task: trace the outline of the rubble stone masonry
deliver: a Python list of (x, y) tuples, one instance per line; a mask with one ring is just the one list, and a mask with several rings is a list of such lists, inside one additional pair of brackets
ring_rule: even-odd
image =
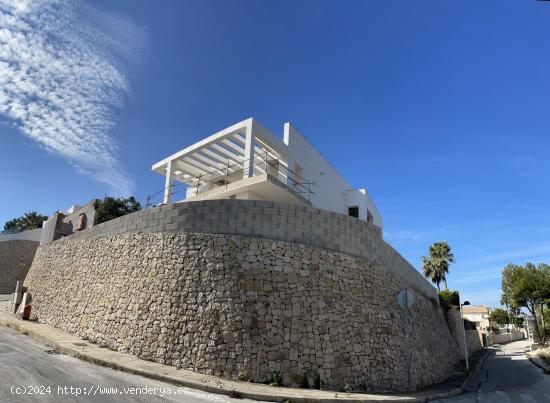
[(63, 240), (86, 239), (98, 236), (114, 235), (135, 231), (151, 233), (164, 231), (181, 232), (228, 234), (240, 235), (293, 242), (314, 246), (355, 256), (364, 257), (400, 277), (412, 288), (426, 296), (437, 298), (436, 289), (396, 251), (382, 239), (381, 229), (373, 224), (345, 215), (311, 207), (263, 201), (225, 199), (183, 203), (159, 206), (115, 219), (67, 236)]
[[(25, 283), (33, 298), (33, 315), (40, 321), (76, 334), (113, 349), (160, 363), (214, 375), (263, 382), (274, 372), (281, 372), (285, 385), (297, 386), (303, 374), (311, 380), (319, 374), (324, 387), (336, 390), (381, 391), (415, 389), (440, 381), (451, 375), (460, 356), (437, 300), (429, 288), (421, 286), (414, 275), (398, 273), (401, 266), (390, 267), (395, 258), (384, 265), (379, 256), (369, 260), (367, 250), (353, 254), (327, 248), (335, 239), (334, 232), (323, 234), (324, 247), (308, 242), (302, 234), (302, 242), (269, 239), (265, 236), (188, 232), (174, 224), (184, 211), (194, 207), (163, 206), (114, 220), (60, 240), (40, 246)], [(397, 302), (397, 294), (405, 288), (414, 289), (414, 302), (410, 310), (410, 340), (405, 337), (405, 313)], [(346, 217), (327, 212), (319, 215), (325, 225), (338, 225), (343, 236), (352, 236), (344, 223), (358, 224)], [(365, 241), (375, 248), (382, 244), (380, 233), (365, 231)], [(119, 231), (121, 224), (129, 226), (152, 220), (160, 227), (146, 226)], [(216, 204), (219, 208), (243, 207), (242, 201), (227, 200), (228, 205)], [(181, 222), (202, 222), (209, 219), (195, 210), (197, 216)], [(272, 204), (275, 216), (281, 216), (281, 210), (298, 211)], [(304, 223), (304, 232), (311, 231), (317, 224)], [(202, 201), (199, 208), (211, 208)], [(274, 237), (288, 236), (277, 232)]]

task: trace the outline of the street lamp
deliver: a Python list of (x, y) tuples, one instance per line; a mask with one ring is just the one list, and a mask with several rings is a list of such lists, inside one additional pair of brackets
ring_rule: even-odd
[(464, 301), (464, 303), (460, 305), (460, 309), (462, 322), (463, 326), (462, 327), (463, 333), (464, 347), (465, 363), (467, 371), (469, 369), (468, 350), (466, 335), (465, 330), (465, 323), (463, 315), (463, 306), (471, 305), (469, 301)]

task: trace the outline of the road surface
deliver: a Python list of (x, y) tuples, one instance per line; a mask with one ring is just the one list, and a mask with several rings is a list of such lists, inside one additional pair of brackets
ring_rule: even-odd
[(527, 359), (524, 354), (524, 350), (527, 345), (527, 341), (519, 341), (503, 345), (485, 361), (481, 375), (477, 380), (469, 385), (469, 391), (453, 398), (437, 401), (448, 403), (471, 403), (475, 402), (492, 403), (550, 403), (550, 375), (546, 374)]
[(0, 402), (184, 402), (195, 403), (212, 402), (221, 403), (252, 402), (248, 400), (235, 399), (188, 388), (180, 388), (174, 385), (157, 381), (88, 363), (65, 355), (57, 354), (48, 347), (34, 341), (27, 336), (6, 327), (0, 325)]
[[(65, 355), (57, 354), (49, 348), (14, 330), (0, 326), (0, 402), (181, 402), (190, 402), (243, 403), (252, 401), (231, 398), (188, 388), (179, 388), (174, 385), (133, 375), (88, 363)], [(472, 403), (476, 402), (501, 403), (517, 402), (534, 403), (550, 403), (550, 375), (545, 375), (541, 370), (526, 359), (523, 352), (527, 342), (519, 341), (502, 346), (485, 361), (481, 375), (470, 386), (468, 392), (450, 399), (437, 401), (441, 403)]]

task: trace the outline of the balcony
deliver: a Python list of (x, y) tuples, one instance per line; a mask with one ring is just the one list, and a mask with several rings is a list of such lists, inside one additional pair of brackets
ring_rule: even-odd
[[(218, 132), (176, 153), (153, 165), (152, 170), (165, 176), (165, 186), (162, 195), (162, 204), (183, 201), (229, 198), (264, 200), (307, 205), (311, 205), (311, 199), (313, 182), (307, 180), (287, 167), (286, 160), (288, 146), (255, 120), (251, 118)], [(157, 194), (149, 197), (147, 204), (157, 204)]]
[[(314, 183), (307, 180), (290, 169), (277, 158), (265, 151), (263, 156), (255, 156), (251, 162), (244, 160), (239, 163), (227, 164), (224, 169), (214, 169), (206, 172), (196, 177), (190, 177), (171, 185), (169, 191), (169, 197), (174, 203), (190, 201), (237, 198), (246, 198), (272, 201), (291, 204), (311, 205)], [(159, 197), (160, 192), (154, 195)]]

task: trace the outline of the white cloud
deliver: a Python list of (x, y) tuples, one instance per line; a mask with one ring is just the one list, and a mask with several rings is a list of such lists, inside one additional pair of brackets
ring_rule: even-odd
[(49, 152), (65, 157), (79, 172), (107, 185), (119, 196), (133, 193), (134, 183), (125, 173), (119, 163), (117, 146), (110, 133), (115, 124), (115, 113), (129, 93), (128, 71), (127, 66), (137, 58), (144, 42), (141, 30), (122, 17), (110, 15), (88, 5), (67, 0), (0, 0), (0, 113), (10, 119), (10, 123)]
[(497, 280), (501, 278), (501, 274), (503, 269), (501, 266), (497, 266), (486, 269), (472, 270), (467, 272), (463, 272), (459, 269), (452, 272), (453, 276), (453, 284), (458, 285), (470, 285), (476, 283), (485, 283), (492, 280)]
[(408, 230), (395, 228), (391, 228), (383, 232), (385, 237), (386, 241), (398, 243), (411, 242), (425, 240), (429, 235), (427, 231), (422, 231)]
[(489, 253), (475, 261), (479, 264), (486, 264), (498, 262), (509, 263), (523, 264), (529, 261), (537, 262), (537, 260), (544, 260), (550, 253), (550, 242), (545, 242), (525, 247), (511, 250), (502, 251), (494, 253)]

